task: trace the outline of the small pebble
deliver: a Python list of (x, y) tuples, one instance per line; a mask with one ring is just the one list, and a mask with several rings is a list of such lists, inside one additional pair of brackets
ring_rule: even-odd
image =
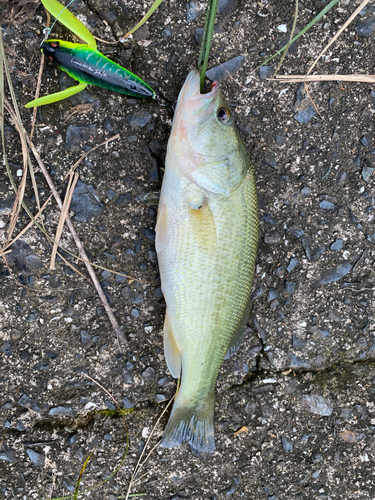
[(368, 167), (370, 166), (365, 165), (362, 170), (362, 176), (364, 181), (367, 182), (371, 179), (370, 178), (373, 174), (375, 169), (372, 167)]
[(306, 124), (315, 116), (316, 112), (312, 105), (308, 105), (306, 108), (300, 111), (294, 115), (294, 119), (295, 119), (300, 123), (302, 124)]
[(264, 239), (265, 243), (270, 244), (274, 244), (280, 241), (281, 237), (278, 231), (276, 229), (267, 233), (264, 237)]
[(87, 331), (83, 330), (81, 330), (80, 335), (82, 344), (84, 348), (88, 348), (92, 346), (93, 342), (92, 336)]
[(343, 248), (344, 244), (342, 239), (337, 239), (331, 244), (330, 249), (333, 250), (341, 250)]
[(358, 22), (356, 27), (355, 28), (355, 29), (360, 36), (364, 36), (366, 37), (372, 34), (375, 28), (375, 16), (370, 16), (368, 19), (362, 22)]
[(323, 200), (319, 203), (319, 207), (326, 210), (331, 210), (336, 208), (336, 206), (331, 202), (327, 200)]
[(231, 76), (229, 75), (239, 70), (243, 65), (245, 60), (243, 56), (239, 55), (221, 64), (210, 69), (206, 73), (206, 77), (212, 81), (220, 81)]
[(283, 447), (286, 451), (292, 451), (293, 449), (293, 445), (292, 441), (287, 438), (283, 437), (282, 439), (282, 443)]
[(138, 310), (134, 308), (134, 309), (131, 310), (131, 315), (135, 318), (139, 318), (140, 314)]
[(303, 395), (301, 403), (302, 408), (307, 410), (315, 414), (323, 416), (330, 416), (332, 413), (332, 408), (326, 400), (321, 396), (317, 396)]
[(73, 412), (72, 408), (68, 407), (58, 406), (59, 407), (51, 408), (48, 413), (50, 416), (57, 417), (71, 417), (73, 416)]
[(147, 382), (154, 382), (156, 374), (154, 368), (150, 367), (147, 368), (142, 372), (142, 376), (145, 380)]
[(273, 74), (275, 69), (273, 66), (261, 66), (259, 72), (259, 76), (261, 81), (264, 81), (272, 77)]
[(296, 283), (294, 282), (287, 281), (285, 284), (285, 288), (288, 293), (293, 294), (294, 294), (296, 286)]
[(268, 296), (267, 298), (267, 302), (269, 302), (278, 297), (279, 295), (279, 294), (276, 288), (272, 288), (272, 286), (269, 290)]
[(318, 280), (313, 283), (313, 286), (319, 286), (330, 283), (338, 281), (350, 272), (352, 268), (351, 264), (349, 262), (345, 262), (335, 267), (324, 272)]
[(287, 268), (288, 273), (289, 273), (299, 264), (299, 260), (297, 258), (293, 257), (290, 261)]
[(27, 450), (26, 450), (29, 457), (34, 466), (38, 468), (43, 468), (45, 463), (45, 456), (41, 454), (36, 452), (33, 450), (28, 448)]

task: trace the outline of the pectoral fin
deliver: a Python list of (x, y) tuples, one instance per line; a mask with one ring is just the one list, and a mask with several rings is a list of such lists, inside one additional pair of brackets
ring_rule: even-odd
[(175, 337), (173, 332), (172, 327), (168, 314), (168, 310), (167, 309), (164, 324), (164, 349), (166, 361), (169, 370), (174, 378), (179, 378), (181, 374), (181, 354), (178, 348)]
[(36, 99), (30, 102), (25, 105), (26, 108), (41, 106), (47, 104), (48, 104), (62, 100), (78, 93), (82, 91), (86, 88), (86, 83), (79, 83), (78, 85), (70, 87), (62, 91), (52, 94)]
[(202, 205), (196, 208), (189, 207), (189, 220), (192, 232), (192, 236), (198, 247), (207, 251), (212, 251), (216, 249), (217, 243), (217, 239), (216, 228), (214, 218), (210, 208), (206, 200), (202, 204)]

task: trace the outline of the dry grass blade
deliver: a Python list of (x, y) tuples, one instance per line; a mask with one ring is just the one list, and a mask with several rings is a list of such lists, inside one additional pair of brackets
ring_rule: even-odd
[[(21, 181), (16, 194), (15, 201), (13, 207), (9, 225), (7, 233), (7, 237), (6, 244), (8, 244), (12, 239), (13, 232), (21, 209), (25, 191), (27, 175), (27, 159), (26, 161), (26, 165), (24, 161), (24, 166)], [(27, 151), (26, 154), (27, 156)]]
[[(88, 271), (92, 281), (106, 311), (108, 317), (116, 334), (119, 344), (126, 344), (127, 340), (110, 307), (107, 299), (85, 251), (76, 231), (68, 214), (66, 220), (69, 229), (72, 235), (80, 254), (81, 258), (84, 262)], [(39, 154), (23, 127), (21, 126), (21, 137), (26, 137), (32, 151), (42, 171), (57, 203), (61, 211), (63, 205), (61, 199), (47, 170), (39, 155)], [(25, 205), (23, 203), (28, 214), (41, 231), (45, 234), (49, 241), (51, 241), (51, 239), (42, 227), (37, 222)], [(5, 102), (8, 110), (11, 114), (13, 118), (15, 112), (12, 108), (9, 102), (5, 98)]]
[[(136, 475), (139, 471), (144, 465), (147, 461), (149, 457), (154, 450), (159, 444), (159, 442), (153, 447), (141, 465), (141, 461), (150, 440), (154, 433), (157, 426), (164, 415), (168, 408), (174, 400), (175, 396), (173, 396), (164, 409), (154, 426), (149, 436), (138, 461), (131, 477), (127, 493), (125, 499), (126, 500), (129, 498), (131, 489), (134, 484)], [(178, 387), (176, 393), (176, 395), (178, 391)]]
[(86, 113), (92, 110), (94, 105), (89, 103), (85, 103), (87, 104), (79, 104), (72, 108), (68, 115), (62, 123), (63, 125), (73, 116), (77, 113)]
[(336, 74), (324, 74), (320, 75), (280, 75), (276, 76), (276, 80), (280, 82), (289, 83), (313, 82), (326, 81), (345, 81), (352, 82), (371, 83), (375, 83), (375, 75), (355, 74), (346, 75)]
[[(369, 2), (371, 0), (363, 0), (359, 6), (347, 20), (344, 24), (332, 38), (329, 42), (323, 49), (310, 67), (306, 75), (307, 78), (314, 68), (321, 57), (328, 49), (338, 38), (341, 34), (359, 13)], [(308, 88), (306, 80), (304, 84), (305, 89), (310, 98), (315, 109), (318, 113), (321, 116), (310, 94)]]
[(336, 40), (347, 27), (359, 13), (369, 2), (371, 0), (363, 0), (362, 2), (344, 24), (332, 38), (328, 43), (323, 49), (309, 69), (306, 75), (307, 76), (309, 75), (321, 57)]
[(55, 270), (55, 262), (58, 245), (60, 240), (63, 228), (64, 223), (70, 206), (71, 201), (75, 187), (78, 180), (78, 173), (73, 174), (73, 172), (70, 176), (67, 189), (64, 200), (63, 206), (61, 212), (60, 218), (56, 232), (54, 243), (51, 256), (50, 266), (50, 270)]

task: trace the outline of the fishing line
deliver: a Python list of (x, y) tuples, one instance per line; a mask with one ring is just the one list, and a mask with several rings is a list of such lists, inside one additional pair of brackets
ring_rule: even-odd
[(50, 28), (44, 28), (43, 33), (44, 36), (42, 42), (41, 41), (41, 46), (42, 46), (49, 36), (55, 24), (58, 20), (61, 15), (74, 1), (75, 0), (70, 0), (70, 1), (61, 11), (58, 15)]

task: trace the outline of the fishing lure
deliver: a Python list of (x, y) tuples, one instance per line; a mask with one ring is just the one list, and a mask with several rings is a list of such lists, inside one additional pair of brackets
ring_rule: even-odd
[(151, 87), (138, 77), (126, 69), (112, 61), (97, 50), (96, 40), (86, 27), (68, 10), (56, 0), (42, 0), (44, 7), (65, 26), (86, 43), (82, 44), (53, 39), (42, 41), (41, 50), (45, 56), (79, 83), (62, 91), (36, 99), (26, 104), (27, 108), (48, 104), (59, 101), (76, 94), (85, 89), (88, 84), (95, 85), (113, 91), (135, 97), (154, 98), (156, 94)]

